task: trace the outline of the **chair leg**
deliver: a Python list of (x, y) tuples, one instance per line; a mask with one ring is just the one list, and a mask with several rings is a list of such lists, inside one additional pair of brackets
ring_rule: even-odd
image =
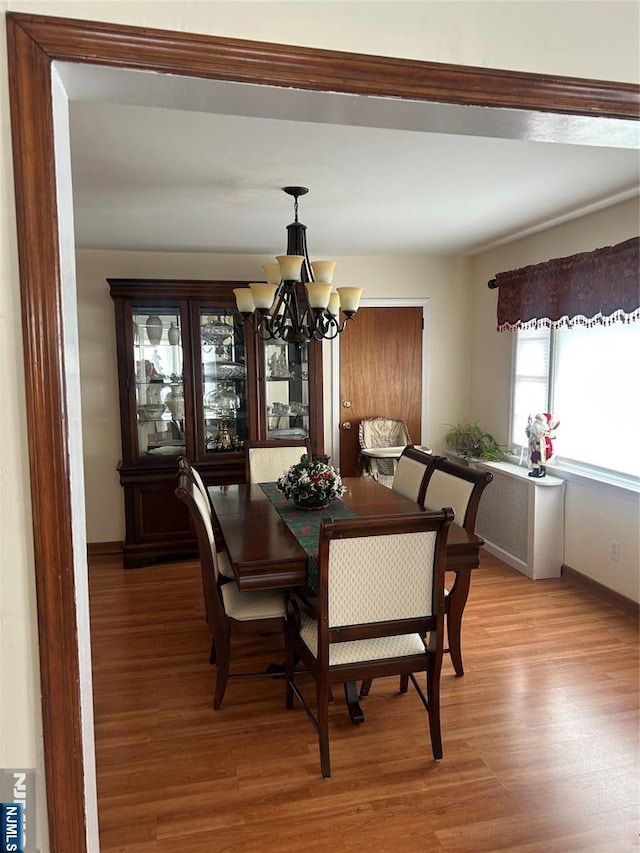
[(216, 680), (213, 706), (214, 710), (218, 710), (222, 704), (228, 680), (230, 667), (230, 634), (228, 633), (220, 636), (215, 644), (217, 660), (216, 665)]
[(323, 778), (330, 778), (331, 774), (330, 761), (328, 722), (329, 712), (329, 684), (321, 684), (319, 679), (316, 688), (317, 716), (319, 746), (321, 769)]
[(361, 697), (365, 697), (369, 695), (370, 689), (372, 685), (372, 679), (369, 678), (362, 681), (360, 688), (359, 693)]
[(292, 644), (286, 633), (287, 629), (285, 625), (285, 706), (288, 710), (293, 708), (293, 699), (294, 695), (292, 685), (294, 677), (295, 663), (295, 656), (293, 650)]
[(215, 638), (212, 636), (211, 642), (210, 655), (209, 661), (210, 665), (214, 665), (216, 662), (216, 655)]
[(470, 572), (456, 572), (455, 584), (445, 598), (445, 607), (447, 627), (447, 635), (450, 655), (455, 672), (458, 677), (462, 677), (464, 673), (461, 650), (461, 626), (465, 605), (468, 598), (470, 585)]
[(405, 674), (400, 676), (400, 684), (399, 693), (407, 693), (408, 691), (409, 676)]
[(442, 760), (443, 754), (440, 714), (440, 673), (441, 667), (432, 666), (427, 671), (426, 676), (427, 698), (427, 705), (431, 742), (433, 755), (435, 760)]
[(344, 693), (350, 719), (355, 724), (360, 724), (364, 722), (364, 714), (358, 702), (358, 693), (355, 682), (344, 682)]

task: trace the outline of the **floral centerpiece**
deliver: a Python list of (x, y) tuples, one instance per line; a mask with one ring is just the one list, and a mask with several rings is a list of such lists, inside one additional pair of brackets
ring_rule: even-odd
[(299, 463), (293, 466), (277, 481), (276, 488), (299, 507), (309, 509), (319, 509), (327, 506), (330, 500), (341, 497), (346, 490), (339, 475), (333, 467), (320, 461), (313, 461), (305, 453)]

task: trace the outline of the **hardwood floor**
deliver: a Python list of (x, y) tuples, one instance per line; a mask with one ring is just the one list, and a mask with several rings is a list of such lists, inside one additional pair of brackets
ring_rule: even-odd
[[(209, 635), (204, 619), (198, 563), (190, 562), (123, 571), (113, 557), (97, 556), (91, 559), (90, 596), (101, 853), (262, 853), (298, 851), (393, 853), (516, 851), (520, 853), (617, 852), (638, 848), (638, 621), (587, 592), (561, 580), (531, 581), (485, 553), (475, 574), (463, 625), (464, 678), (456, 678), (446, 656), (442, 680), (443, 762), (432, 761), (426, 715), (414, 691), (398, 695), (396, 679), (377, 680), (363, 705), (367, 722), (358, 728), (349, 721), (340, 693), (331, 712), (332, 779), (321, 779), (316, 734), (301, 708), (284, 710), (284, 681), (268, 679), (231, 680), (221, 711), (212, 711), (213, 669), (208, 663)], [(236, 660), (250, 665), (282, 658), (282, 645), (272, 636), (236, 643)]]

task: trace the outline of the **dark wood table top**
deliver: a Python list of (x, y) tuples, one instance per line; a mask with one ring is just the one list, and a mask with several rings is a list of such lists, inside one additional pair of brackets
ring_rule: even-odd
[[(304, 585), (307, 577), (307, 555), (264, 492), (259, 484), (242, 484), (209, 487), (209, 493), (240, 589), (255, 589)], [(342, 500), (356, 515), (367, 516), (414, 513), (418, 507), (416, 503), (381, 485), (371, 478), (342, 478), (347, 490)], [(447, 549), (447, 568), (453, 570), (477, 568), (479, 548), (485, 541), (454, 523), (450, 525)]]

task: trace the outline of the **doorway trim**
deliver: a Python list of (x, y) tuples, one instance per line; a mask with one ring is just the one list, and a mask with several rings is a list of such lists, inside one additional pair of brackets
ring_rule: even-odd
[(87, 601), (78, 602), (73, 560), (79, 546), (74, 537), (70, 475), (77, 452), (70, 440), (66, 377), (63, 270), (59, 237), (52, 90), (52, 62), (56, 60), (274, 86), (455, 104), (501, 107), (571, 115), (638, 120), (639, 99), (636, 85), (450, 65), (164, 31), (155, 29), (10, 12), (6, 16), (18, 252), (22, 310), (26, 411), (30, 429), (28, 439), (42, 702), (45, 769), (50, 849), (84, 853), (88, 850), (77, 615)]
[[(429, 398), (429, 351), (431, 298), (408, 298), (392, 299), (374, 298), (369, 299), (363, 298), (360, 303), (360, 307), (389, 307), (393, 308), (414, 307), (422, 307), (423, 313), (422, 364), (422, 395), (421, 418), (421, 436), (418, 444), (429, 442), (428, 420)], [(338, 338), (333, 342), (331, 352), (331, 459), (340, 460), (340, 347)], [(358, 322), (356, 313), (354, 322)], [(348, 325), (344, 333), (349, 332)]]

